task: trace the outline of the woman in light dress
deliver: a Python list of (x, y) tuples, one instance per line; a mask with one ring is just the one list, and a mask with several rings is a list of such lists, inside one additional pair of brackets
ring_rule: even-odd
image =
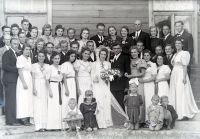
[(30, 54), (30, 50), (32, 49), (28, 46), (24, 46), (23, 51), (22, 49), (23, 54), (17, 58), (17, 61), (16, 66), (18, 69), (19, 76), (17, 82), (16, 96), (17, 102), (17, 108), (16, 106), (17, 112), (17, 119), (21, 119), (22, 123), (25, 125), (30, 125), (30, 117), (33, 117), (33, 95), (32, 78), (31, 74), (32, 68)]
[(59, 64), (60, 60), (60, 56), (58, 52), (57, 54), (56, 52), (52, 54), (52, 58), (53, 64), (49, 66), (49, 69), (47, 73), (46, 77), (49, 82), (47, 82), (48, 87), (49, 91), (48, 98), (47, 118), (47, 129), (50, 130), (57, 130), (62, 128), (62, 92), (62, 84), (63, 76), (61, 72), (61, 67)]
[(90, 32), (89, 28), (82, 28), (81, 31), (80, 36), (80, 40), (78, 40), (79, 46), (79, 52), (81, 52), (82, 48), (82, 47), (86, 47), (86, 44), (89, 39), (89, 36)]
[(170, 86), (169, 101), (174, 107), (178, 115), (178, 120), (187, 120), (188, 118), (192, 118), (196, 115), (195, 114), (199, 112), (198, 108), (195, 102), (191, 86), (189, 78), (187, 72), (187, 66), (189, 65), (190, 59), (190, 55), (188, 51), (184, 51), (182, 50), (183, 44), (183, 39), (181, 38), (177, 38), (177, 39), (175, 42), (175, 46), (177, 51), (173, 57), (172, 59), (173, 69), (171, 75), (170, 82)]
[(47, 127), (47, 100), (48, 92), (46, 76), (49, 65), (44, 63), (45, 58), (45, 54), (44, 51), (39, 51), (38, 56), (38, 62), (32, 65), (32, 69), (33, 85), (33, 92), (34, 96), (33, 99), (34, 115), (35, 131), (37, 131), (44, 132)]
[(92, 63), (88, 61), (88, 60), (90, 56), (91, 51), (90, 50), (88, 47), (83, 47), (81, 52), (80, 55), (81, 60), (76, 60), (74, 63), (74, 68), (76, 72), (76, 75), (77, 89), (78, 87), (77, 91), (79, 92), (77, 92), (79, 96), (78, 97), (78, 106), (80, 106), (80, 105), (83, 101), (85, 97), (85, 91), (87, 90), (91, 90), (92, 88), (91, 69), (92, 71)]
[(76, 88), (75, 75), (75, 71), (73, 65), (74, 61), (75, 63), (76, 57), (76, 52), (72, 50), (69, 50), (66, 55), (66, 59), (67, 57), (66, 62), (64, 62), (61, 66), (61, 71), (64, 77), (64, 82), (62, 94), (62, 114), (63, 116), (61, 117), (65, 118), (67, 114), (69, 108), (68, 107), (68, 102), (70, 98), (75, 98), (73, 99), (77, 100)]
[(93, 62), (92, 69), (92, 76), (93, 86), (94, 98), (96, 98), (97, 106), (96, 117), (99, 128), (107, 128), (114, 125), (115, 123), (118, 124), (124, 124), (126, 118), (127, 120), (128, 118), (127, 116), (115, 98), (112, 94), (110, 90), (110, 84), (109, 80), (103, 80), (101, 77), (102, 72), (104, 72), (111, 69), (111, 64), (107, 61), (106, 60), (108, 56), (108, 52), (107, 48), (101, 48), (99, 52), (99, 60), (98, 60), (95, 62)]
[(156, 64), (150, 61), (151, 57), (151, 52), (148, 50), (144, 50), (143, 55), (144, 53), (144, 60), (146, 61), (147, 65), (147, 66), (144, 77), (140, 79), (139, 78), (140, 83), (143, 83), (144, 85), (144, 92), (145, 100), (144, 98), (145, 102), (145, 113), (147, 110), (148, 106), (150, 106), (152, 102), (151, 101), (152, 96), (155, 94), (155, 86), (154, 82), (156, 77), (157, 72), (157, 68)]
[(45, 44), (49, 42), (52, 42), (53, 44), (54, 38), (52, 36), (52, 29), (50, 24), (45, 24), (42, 29), (42, 34), (41, 38), (45, 41)]
[(157, 66), (158, 64), (157, 71), (158, 71), (157, 74), (156, 78), (155, 83), (157, 83), (158, 90), (157, 90), (158, 92), (157, 93), (160, 97), (163, 96), (168, 96), (169, 94), (169, 86), (168, 81), (170, 78), (171, 69), (170, 69), (168, 65), (164, 65), (163, 62), (163, 60), (164, 56), (162, 55), (158, 55), (157, 58)]
[[(132, 47), (130, 48), (131, 56), (130, 68), (131, 70), (131, 75), (129, 75), (125, 74), (126, 77), (135, 82), (139, 82), (137, 81), (142, 78), (145, 74), (145, 71), (147, 67), (147, 65), (145, 61), (145, 60), (139, 58), (138, 55), (139, 53), (137, 47)], [(145, 108), (144, 104), (140, 107), (140, 111), (141, 113), (139, 119), (140, 117), (140, 123), (145, 123)], [(141, 81), (138, 86), (138, 92), (142, 97), (143, 101), (145, 96), (144, 93), (144, 89), (143, 84)]]

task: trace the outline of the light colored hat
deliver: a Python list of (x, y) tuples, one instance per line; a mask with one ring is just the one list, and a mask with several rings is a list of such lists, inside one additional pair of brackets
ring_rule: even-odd
[(138, 78), (133, 78), (129, 81), (129, 85), (134, 84), (136, 84), (138, 87), (139, 83)]

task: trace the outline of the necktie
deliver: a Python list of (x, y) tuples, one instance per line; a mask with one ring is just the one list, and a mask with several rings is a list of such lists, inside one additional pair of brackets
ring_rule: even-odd
[(136, 30), (136, 41), (138, 38), (138, 34), (139, 34)]

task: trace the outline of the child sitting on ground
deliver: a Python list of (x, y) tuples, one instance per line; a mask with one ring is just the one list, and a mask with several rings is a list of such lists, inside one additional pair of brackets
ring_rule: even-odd
[(69, 131), (73, 131), (74, 130), (79, 131), (81, 126), (81, 122), (83, 118), (83, 117), (80, 111), (77, 106), (76, 99), (74, 98), (70, 98), (68, 103), (68, 107), (69, 109), (66, 116), (63, 121), (66, 122), (67, 122), (67, 123), (69, 127)]
[(160, 102), (160, 103), (164, 110), (164, 120), (163, 127), (166, 127), (168, 130), (173, 128), (175, 126), (175, 122), (178, 117), (178, 116), (173, 106), (171, 105), (169, 105), (168, 97), (166, 96), (162, 96)]
[(154, 95), (151, 100), (152, 102), (152, 103), (147, 109), (147, 122), (149, 125), (149, 129), (153, 131), (155, 130), (157, 131), (161, 129), (163, 125), (163, 121), (164, 117), (163, 107), (159, 105), (158, 106), (159, 101), (159, 97), (158, 95)]
[(131, 130), (138, 130), (139, 128), (140, 107), (143, 103), (142, 98), (142, 96), (138, 94), (137, 89), (138, 89), (138, 85), (139, 83), (132, 80), (130, 80), (129, 83), (129, 94), (124, 97), (124, 99), (125, 111), (129, 118), (129, 122), (128, 129)]
[(85, 96), (83, 104), (82, 102), (80, 106), (80, 111), (82, 112), (84, 119), (84, 129), (86, 129), (86, 131), (91, 132), (92, 130), (96, 131), (98, 126), (97, 124), (96, 117), (96, 113), (95, 115), (97, 106), (96, 100), (97, 99), (93, 98), (93, 92), (91, 90), (87, 90), (85, 93)]

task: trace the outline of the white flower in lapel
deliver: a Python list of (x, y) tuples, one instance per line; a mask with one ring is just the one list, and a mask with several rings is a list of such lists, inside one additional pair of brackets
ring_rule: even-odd
[(112, 62), (110, 63), (114, 63), (114, 58), (110, 60)]

